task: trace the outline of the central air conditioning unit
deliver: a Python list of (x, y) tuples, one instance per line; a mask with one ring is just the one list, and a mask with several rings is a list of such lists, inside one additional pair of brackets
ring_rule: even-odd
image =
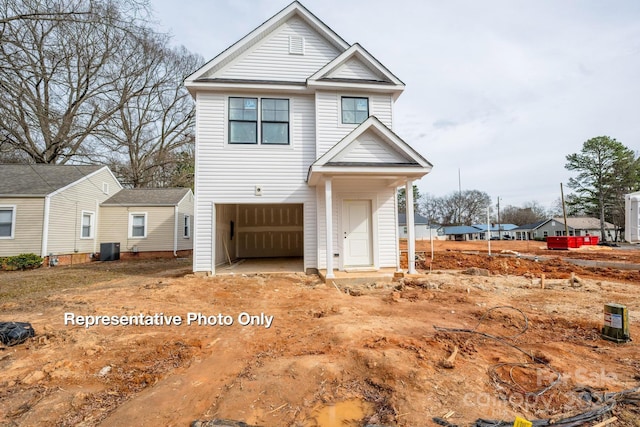
[(120, 243), (100, 243), (100, 261), (114, 261), (120, 259)]

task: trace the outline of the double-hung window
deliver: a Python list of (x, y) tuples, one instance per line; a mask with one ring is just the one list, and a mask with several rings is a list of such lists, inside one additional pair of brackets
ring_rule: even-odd
[(129, 220), (129, 238), (147, 238), (147, 217), (146, 213), (130, 213)]
[(190, 227), (191, 229), (190, 217), (189, 215), (185, 215), (184, 218), (184, 219), (183, 238), (189, 238), (190, 236)]
[(86, 239), (90, 239), (94, 237), (94, 212), (86, 211), (82, 211), (81, 238)]
[(251, 144), (278, 145), (288, 145), (290, 141), (290, 108), (288, 99), (229, 97), (229, 135), (228, 140), (230, 144)]
[(365, 121), (369, 116), (369, 102), (368, 98), (360, 97), (342, 97), (341, 103), (342, 124), (359, 124)]
[(15, 221), (15, 213), (16, 209), (15, 206), (0, 206), (0, 239), (14, 239)]

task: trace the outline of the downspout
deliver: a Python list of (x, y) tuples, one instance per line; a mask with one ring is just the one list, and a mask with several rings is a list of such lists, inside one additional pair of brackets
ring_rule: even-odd
[(46, 195), (44, 202), (43, 227), (42, 234), (41, 253), (41, 257), (46, 257), (47, 255), (48, 238), (49, 222), (50, 200), (50, 195)]
[(179, 215), (179, 209), (177, 204), (174, 208), (174, 238), (173, 253), (174, 257), (177, 257), (178, 235)]
[(95, 253), (97, 252), (97, 241), (99, 237), (99, 215), (100, 203), (96, 198), (96, 204), (93, 228), (93, 257), (95, 257)]

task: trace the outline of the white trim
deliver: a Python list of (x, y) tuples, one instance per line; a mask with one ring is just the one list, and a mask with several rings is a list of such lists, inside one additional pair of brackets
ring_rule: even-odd
[(334, 278), (335, 276), (333, 270), (333, 227), (332, 194), (332, 178), (328, 176), (325, 180), (325, 201), (326, 239), (326, 278)]
[[(377, 207), (379, 206), (378, 193), (369, 191), (365, 192), (355, 193), (352, 191), (336, 192), (342, 210), (345, 200), (366, 200), (370, 201), (371, 213), (371, 234), (372, 266), (364, 268), (370, 270), (379, 270), (380, 266), (379, 239), (379, 229)], [(347, 269), (355, 271), (352, 267), (344, 265), (344, 244), (343, 239), (339, 239), (339, 243), (338, 247), (340, 255), (339, 265), (339, 269), (343, 270)], [(343, 230), (343, 218), (342, 220), (343, 211), (341, 210), (338, 216), (338, 221), (337, 228)]]
[[(143, 239), (147, 238), (148, 234), (148, 212), (129, 212), (128, 233), (128, 239)], [(144, 216), (144, 236), (133, 236), (133, 216)]]
[(109, 183), (105, 182), (103, 182), (102, 185), (102, 190), (103, 194), (108, 195), (109, 195)]
[(408, 274), (416, 274), (415, 263), (415, 226), (413, 190), (413, 180), (407, 179), (405, 187), (405, 204), (407, 231), (407, 246), (408, 252), (407, 256), (408, 266)]
[(10, 235), (8, 236), (0, 236), (0, 239), (5, 240), (11, 240), (15, 239), (15, 228), (16, 220), (17, 214), (16, 216), (17, 206), (15, 205), (0, 205), (0, 209), (7, 210), (11, 209), (11, 226)]
[[(96, 199), (95, 202), (95, 224), (99, 224), (99, 219), (100, 203), (98, 199)], [(93, 251), (94, 255), (97, 251), (97, 246), (99, 238), (98, 233), (96, 233), (100, 230), (96, 226), (96, 232), (95, 236), (97, 236), (94, 238)]]
[(215, 275), (215, 270), (216, 248), (216, 233), (217, 229), (216, 216), (216, 204), (213, 202), (211, 202), (211, 256), (210, 260), (211, 262), (210, 271), (212, 276)]
[(238, 41), (208, 62), (203, 66), (185, 79), (185, 85), (190, 88), (195, 88), (194, 82), (205, 75), (218, 66), (224, 67), (224, 65), (235, 58), (244, 51), (262, 39), (292, 17), (297, 15), (322, 35), (332, 44), (339, 49), (346, 50), (350, 45), (345, 41), (326, 25), (316, 17), (297, 1), (295, 1), (289, 5)]
[(48, 238), (50, 213), (50, 207), (51, 195), (46, 195), (44, 201), (43, 224), (42, 236), (41, 253), (41, 257), (46, 257), (47, 255)]
[[(388, 79), (394, 86), (385, 86), (389, 89), (401, 92), (404, 88), (404, 83), (392, 73), (374, 57), (359, 44), (355, 43), (319, 70), (308, 79), (309, 86), (318, 85), (322, 85), (327, 82), (317, 81), (328, 76), (339, 67), (347, 62), (352, 58), (356, 58), (362, 62), (367, 66), (374, 69)], [(368, 82), (367, 86), (379, 87), (380, 86)]]
[[(80, 232), (80, 240), (88, 240), (95, 239), (95, 227), (96, 221), (95, 219), (96, 211), (83, 210), (81, 211)], [(84, 216), (88, 214), (90, 218), (89, 231), (89, 236), (83, 236), (84, 222)]]
[(177, 257), (178, 238), (179, 228), (179, 208), (177, 204), (174, 208), (174, 236), (173, 255)]
[[(122, 186), (107, 166), (103, 166), (103, 167), (97, 170), (82, 177), (77, 180), (70, 183), (65, 186), (58, 189), (48, 194), (48, 196), (53, 196), (58, 194), (76, 185), (85, 180), (90, 180), (94, 176), (106, 169), (121, 189), (123, 188)], [(94, 186), (98, 186), (94, 183), (93, 184)]]

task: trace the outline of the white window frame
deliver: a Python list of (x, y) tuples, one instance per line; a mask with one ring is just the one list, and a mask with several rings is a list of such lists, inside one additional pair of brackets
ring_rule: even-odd
[(186, 240), (187, 239), (191, 237), (191, 226), (190, 219), (191, 219), (190, 215), (184, 215), (183, 226), (183, 236)]
[[(147, 238), (148, 232), (148, 216), (147, 212), (129, 212), (128, 237), (130, 239), (143, 239)], [(144, 216), (144, 231), (143, 236), (133, 236), (133, 219), (137, 216)]]
[[(95, 212), (83, 210), (81, 214), (80, 229), (80, 239), (87, 240), (94, 239), (95, 235), (94, 231), (95, 229)], [(89, 232), (89, 236), (83, 236), (84, 222), (84, 218), (86, 214), (90, 217)]]
[(109, 183), (105, 182), (103, 182), (102, 187), (102, 191), (105, 195), (109, 195)]
[(17, 209), (16, 205), (0, 205), (0, 209), (5, 210), (9, 210), (9, 208), (12, 212), (11, 223), (11, 228), (10, 235), (8, 236), (0, 236), (0, 239), (4, 239), (8, 240), (13, 239), (15, 238), (15, 234), (16, 214)]

